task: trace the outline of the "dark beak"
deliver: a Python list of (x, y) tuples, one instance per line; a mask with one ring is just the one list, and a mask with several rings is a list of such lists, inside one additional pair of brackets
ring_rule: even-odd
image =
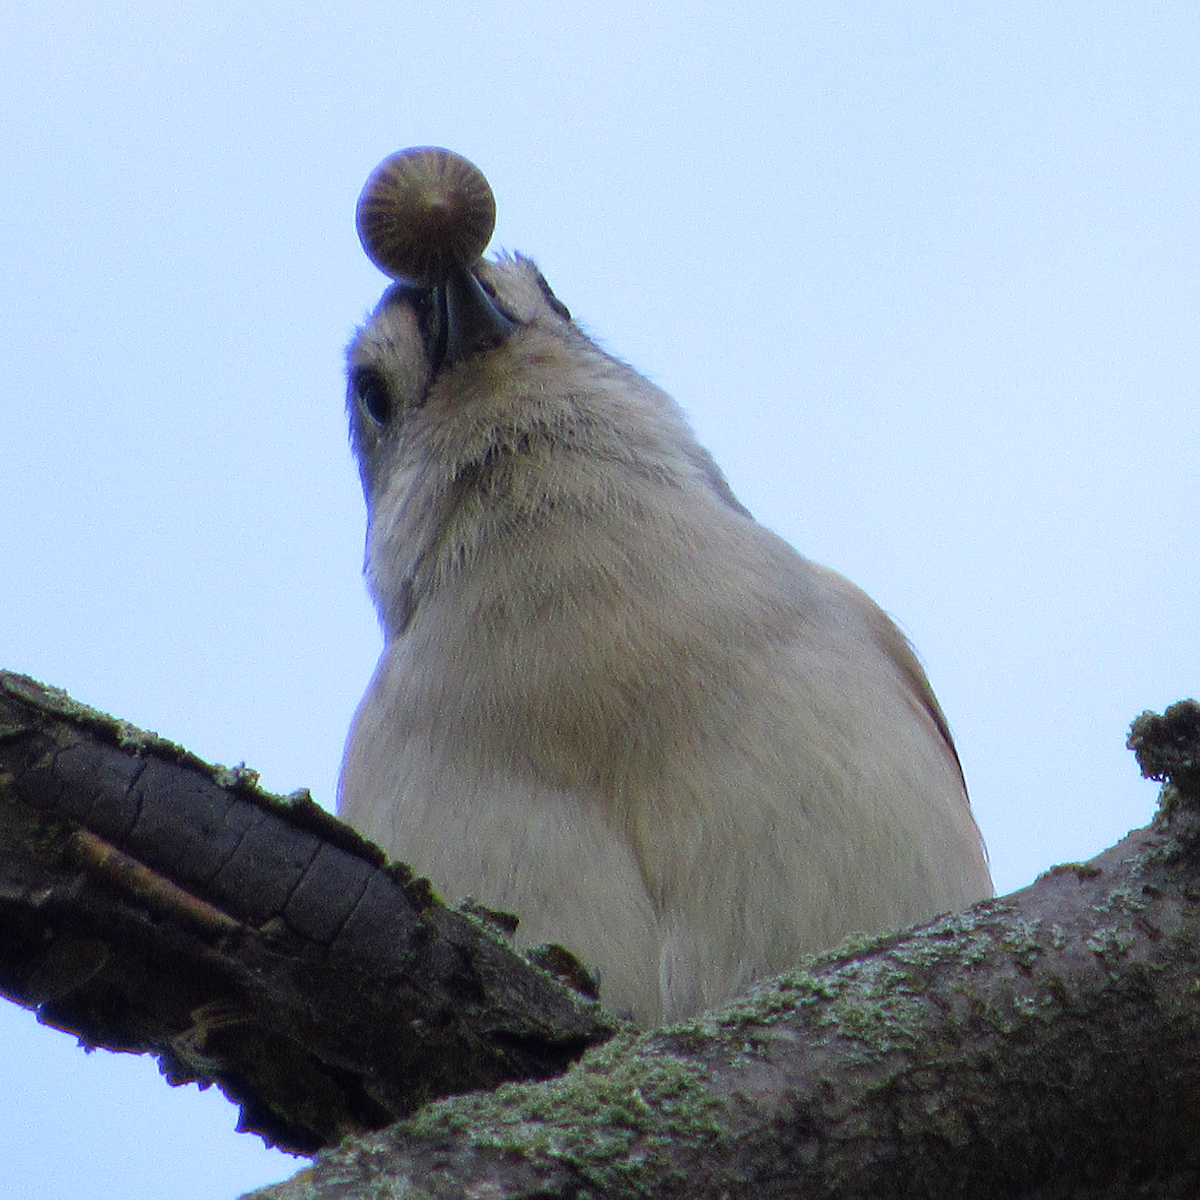
[(444, 348), (437, 369), (448, 367), (465, 360), (481, 350), (493, 348), (503, 343), (517, 327), (517, 322), (503, 313), (473, 273), (467, 267), (455, 266), (445, 283), (435, 288), (444, 336)]

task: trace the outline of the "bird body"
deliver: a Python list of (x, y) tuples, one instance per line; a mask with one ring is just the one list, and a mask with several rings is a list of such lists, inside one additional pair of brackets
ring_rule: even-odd
[(605, 1002), (644, 1025), (684, 1018), (852, 932), (881, 932), (963, 907), (992, 892), (983, 852), (945, 720), (907, 640), (875, 604), (842, 577), (805, 559), (746, 512), (670, 397), (585, 337), (529, 260), (506, 258), (471, 265), (472, 304), (497, 311), (474, 344), (431, 285), (394, 284), (348, 350), (350, 424), (368, 503), (367, 575), (387, 644), (351, 728), (339, 790), (342, 816), (429, 879), (448, 901), (468, 896), (518, 915), (523, 943), (560, 942), (598, 971)]

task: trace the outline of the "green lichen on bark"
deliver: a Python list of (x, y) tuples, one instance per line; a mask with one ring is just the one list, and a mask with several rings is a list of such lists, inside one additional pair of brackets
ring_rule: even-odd
[(373, 1169), (410, 1145), (435, 1145), (467, 1139), (479, 1150), (526, 1162), (549, 1161), (567, 1167), (581, 1183), (577, 1195), (652, 1195), (665, 1164), (689, 1145), (706, 1152), (726, 1134), (717, 1114), (721, 1104), (708, 1090), (707, 1071), (699, 1064), (653, 1052), (647, 1037), (626, 1033), (592, 1052), (557, 1080), (535, 1085), (507, 1084), (490, 1093), (479, 1093), (429, 1105), (409, 1120), (321, 1155), (315, 1168), (277, 1186), (255, 1194), (258, 1200), (301, 1200), (327, 1194), (341, 1182), (347, 1190), (338, 1194), (418, 1200), (429, 1193), (416, 1181), (396, 1177), (384, 1182)]

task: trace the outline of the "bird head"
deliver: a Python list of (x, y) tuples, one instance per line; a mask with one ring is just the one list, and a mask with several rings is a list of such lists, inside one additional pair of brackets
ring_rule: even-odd
[(392, 155), (371, 175), (358, 204), (358, 229), (368, 256), (394, 280), (348, 350), (348, 413), (368, 507), (367, 578), (388, 634), (403, 633), (419, 600), (468, 570), (486, 546), (493, 556), (494, 570), (521, 558), (522, 570), (562, 576), (566, 563), (621, 556), (637, 539), (624, 531), (666, 521), (687, 495), (742, 511), (707, 452), (698, 445), (674, 401), (626, 365), (601, 350), (575, 324), (532, 260), (517, 255), (482, 259), (495, 219), (491, 191), (478, 168), (445, 150), (421, 148)]

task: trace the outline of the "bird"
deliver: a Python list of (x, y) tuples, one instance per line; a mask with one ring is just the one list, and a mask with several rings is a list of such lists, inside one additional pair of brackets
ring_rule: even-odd
[(382, 654), (350, 728), (339, 781), (339, 814), (430, 881), (439, 895), (517, 914), (519, 945), (562, 944), (597, 973), (603, 1003), (641, 1028), (687, 1020), (853, 934), (881, 934), (960, 909), (993, 894), (986, 858), (946, 719), (906, 635), (861, 590), (833, 571), (810, 561), (748, 513), (672, 398), (585, 334), (529, 257), (485, 254), (496, 212), (487, 178), (469, 161), (440, 147), (414, 147), (383, 160), (360, 195), (356, 222), (367, 255), (393, 280), (347, 349), (347, 410), (368, 513), (364, 572), (384, 633)]

